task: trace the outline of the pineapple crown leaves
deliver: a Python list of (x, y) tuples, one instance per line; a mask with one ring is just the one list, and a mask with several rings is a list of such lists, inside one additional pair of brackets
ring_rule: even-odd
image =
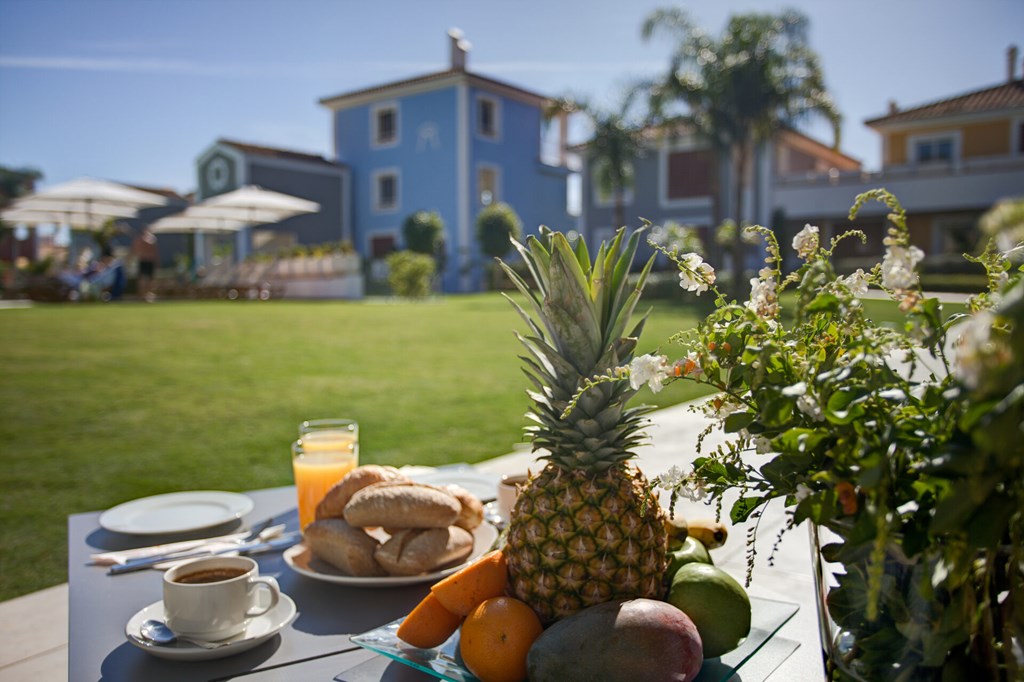
[(525, 245), (513, 241), (537, 286), (533, 287), (502, 261), (500, 265), (526, 299), (525, 307), (508, 298), (527, 325), (530, 332), (516, 335), (528, 353), (521, 357), (524, 371), (535, 389), (527, 392), (534, 403), (529, 418), (535, 423), (525, 429), (532, 438), (535, 449), (548, 449), (550, 459), (567, 468), (586, 468), (601, 470), (631, 456), (627, 451), (644, 440), (640, 432), (646, 408), (625, 409), (625, 404), (636, 392), (626, 383), (609, 384), (579, 400), (572, 414), (562, 415), (578, 389), (589, 378), (630, 362), (647, 317), (625, 334), (653, 262), (653, 256), (642, 270), (634, 286), (628, 280), (642, 229), (627, 238), (623, 228), (610, 243), (602, 243), (592, 262), (583, 239), (572, 245), (565, 236), (542, 227), (540, 239), (531, 236)]
[(637, 230), (626, 241), (624, 229), (620, 229), (610, 244), (602, 243), (592, 265), (585, 240), (577, 239), (574, 247), (563, 234), (541, 227), (541, 236), (547, 243), (531, 235), (525, 246), (513, 239), (513, 245), (522, 257), (536, 285), (535, 290), (504, 262), (498, 262), (520, 292), (526, 296), (533, 318), (515, 301), (509, 300), (533, 332), (533, 336), (549, 346), (570, 363), (580, 376), (591, 376), (615, 365), (600, 366), (615, 354), (619, 354), (618, 361), (626, 361), (633, 348), (626, 349), (620, 342), (637, 304), (653, 262), (653, 256), (642, 270), (635, 286), (630, 286), (628, 277), (639, 242), (641, 230)]

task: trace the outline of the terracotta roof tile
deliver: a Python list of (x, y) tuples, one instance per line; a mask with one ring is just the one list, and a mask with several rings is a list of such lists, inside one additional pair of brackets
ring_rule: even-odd
[(1024, 80), (1017, 80), (914, 107), (865, 121), (866, 125), (884, 124), (909, 121), (918, 121), (958, 115), (1010, 109), (1024, 109)]

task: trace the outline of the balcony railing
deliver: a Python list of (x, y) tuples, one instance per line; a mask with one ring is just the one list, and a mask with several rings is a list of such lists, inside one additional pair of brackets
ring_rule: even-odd
[(1024, 171), (1024, 155), (1001, 155), (965, 159), (949, 162), (933, 162), (925, 164), (910, 164), (889, 166), (880, 171), (841, 171), (834, 169), (824, 173), (816, 172), (801, 174), (776, 176), (775, 183), (777, 187), (790, 187), (831, 186), (861, 184), (879, 185), (889, 181), (913, 179), (931, 179), (973, 175)]

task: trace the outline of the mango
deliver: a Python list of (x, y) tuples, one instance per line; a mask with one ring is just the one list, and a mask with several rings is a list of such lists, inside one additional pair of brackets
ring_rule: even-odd
[(668, 603), (649, 599), (615, 601), (589, 607), (552, 625), (534, 641), (526, 658), (530, 682), (591, 682), (596, 679), (605, 682), (634, 682), (638, 680), (665, 680), (679, 682), (693, 680), (700, 671), (703, 661), (703, 647), (696, 626), (683, 612)]
[(681, 566), (673, 577), (667, 601), (685, 613), (697, 627), (702, 641), (704, 658), (716, 658), (736, 648), (749, 633), (752, 619), (751, 604), (745, 589), (727, 573), (718, 567), (708, 564), (693, 562)]

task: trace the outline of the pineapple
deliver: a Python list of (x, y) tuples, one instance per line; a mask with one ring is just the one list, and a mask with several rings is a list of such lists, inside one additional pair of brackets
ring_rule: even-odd
[(626, 282), (639, 240), (639, 230), (627, 240), (621, 229), (610, 244), (602, 244), (592, 265), (582, 238), (573, 247), (563, 234), (542, 230), (542, 240), (531, 237), (525, 246), (515, 243), (536, 284), (536, 291), (505, 264), (503, 268), (526, 298), (532, 315), (512, 301), (531, 331), (518, 337), (527, 350), (524, 369), (536, 390), (528, 392), (533, 401), (526, 433), (547, 464), (525, 484), (512, 511), (505, 549), (513, 595), (529, 604), (547, 624), (595, 604), (619, 598), (661, 598), (667, 543), (663, 512), (642, 474), (631, 462), (633, 447), (641, 442), (644, 408), (627, 409), (625, 403), (636, 393), (626, 381), (598, 382), (579, 395), (575, 406), (563, 419), (563, 412), (586, 381), (629, 362), (644, 324), (643, 320), (626, 336), (626, 328), (654, 259), (646, 264), (634, 289)]

